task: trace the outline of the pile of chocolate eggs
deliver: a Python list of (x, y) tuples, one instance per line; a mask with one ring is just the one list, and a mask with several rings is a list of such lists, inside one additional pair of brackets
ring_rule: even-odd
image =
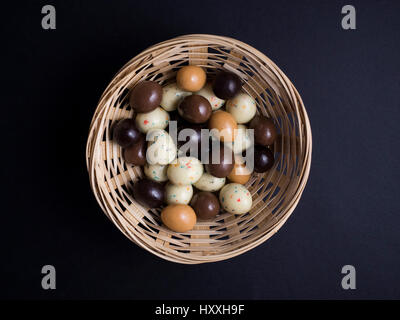
[[(131, 191), (136, 202), (148, 209), (162, 208), (161, 219), (164, 225), (175, 232), (186, 232), (192, 230), (197, 220), (212, 219), (223, 212), (240, 215), (249, 212), (252, 206), (252, 195), (245, 185), (250, 179), (252, 172), (262, 173), (272, 168), (274, 161), (274, 155), (270, 148), (277, 136), (277, 131), (272, 119), (257, 114), (256, 101), (242, 89), (242, 82), (236, 74), (226, 71), (220, 71), (212, 82), (207, 82), (207, 77), (203, 68), (191, 65), (180, 68), (176, 76), (176, 82), (167, 84), (163, 87), (155, 81), (141, 81), (130, 91), (129, 102), (135, 113), (134, 119), (122, 119), (113, 127), (113, 140), (123, 148), (123, 158), (128, 165), (143, 166), (144, 178), (136, 180)], [(177, 137), (183, 129), (190, 128), (194, 133), (182, 139), (174, 140), (170, 133), (172, 120), (177, 120)], [(250, 171), (242, 156), (250, 147), (254, 147), (254, 169)], [(181, 150), (181, 146), (189, 142), (198, 147), (196, 157)], [(210, 129), (210, 134), (207, 138), (211, 145), (207, 150), (202, 150), (203, 129)], [(202, 161), (200, 154), (206, 151), (208, 161)], [(254, 129), (254, 139), (249, 139), (249, 129)]]

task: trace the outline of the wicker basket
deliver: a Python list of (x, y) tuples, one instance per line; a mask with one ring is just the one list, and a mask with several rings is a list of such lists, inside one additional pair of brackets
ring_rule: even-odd
[[(92, 189), (98, 202), (105, 213), (120, 230), (136, 244), (162, 258), (178, 263), (193, 264), (218, 261), (233, 257), (252, 249), (265, 241), (280, 229), (296, 207), (308, 179), (311, 161), (312, 138), (310, 124), (300, 95), (285, 74), (269, 59), (257, 50), (246, 44), (231, 38), (211, 35), (194, 34), (179, 37), (154, 45), (141, 53), (126, 64), (113, 79), (101, 97), (91, 123), (86, 152), (88, 170)], [(279, 128), (279, 136), (273, 147), (276, 161), (274, 167), (264, 174), (253, 174), (246, 186), (253, 195), (253, 207), (249, 213), (237, 216), (227, 213), (217, 216), (214, 221), (198, 222), (193, 230), (184, 234), (171, 231), (160, 223), (160, 210), (147, 210), (136, 203), (130, 192), (133, 182), (143, 175), (140, 167), (135, 167), (125, 164), (121, 156), (121, 149), (111, 138), (111, 128), (119, 119), (133, 116), (133, 111), (129, 106), (127, 96), (130, 90), (137, 82), (145, 79), (158, 81), (162, 85), (174, 81), (177, 70), (182, 66), (188, 64), (199, 65), (206, 69), (208, 77), (212, 79), (218, 69), (226, 69), (239, 75), (244, 81), (244, 90), (256, 99), (258, 106), (258, 112), (273, 118)]]

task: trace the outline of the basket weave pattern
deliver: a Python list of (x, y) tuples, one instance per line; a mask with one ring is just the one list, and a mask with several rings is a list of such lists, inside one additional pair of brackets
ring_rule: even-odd
[[(305, 187), (310, 170), (312, 142), (310, 124), (300, 95), (285, 74), (269, 59), (257, 50), (242, 42), (226, 37), (196, 34), (183, 36), (160, 43), (149, 48), (128, 62), (118, 73), (105, 90), (99, 102), (90, 126), (86, 155), (91, 187), (101, 208), (113, 223), (130, 239), (138, 245), (158, 256), (174, 262), (190, 264), (218, 261), (234, 257), (251, 249), (265, 241), (279, 230), (294, 210)], [(163, 85), (174, 81), (178, 68), (188, 64), (198, 65), (206, 70), (208, 78), (212, 79), (218, 70), (223, 69), (237, 73), (244, 82), (243, 90), (257, 100), (257, 113), (273, 118), (278, 128), (279, 136), (273, 147), (275, 155), (275, 163), (272, 169), (262, 174), (253, 173), (251, 178), (246, 185), (253, 197), (253, 207), (249, 213), (237, 216), (227, 213), (217, 216), (214, 220), (203, 222), (199, 220), (193, 230), (184, 234), (173, 232), (162, 225), (160, 218), (160, 209), (147, 210), (135, 202), (131, 194), (132, 183), (143, 175), (141, 168), (125, 164), (121, 156), (121, 148), (112, 141), (111, 127), (120, 119), (135, 116), (128, 102), (129, 90), (140, 80), (154, 80)]]

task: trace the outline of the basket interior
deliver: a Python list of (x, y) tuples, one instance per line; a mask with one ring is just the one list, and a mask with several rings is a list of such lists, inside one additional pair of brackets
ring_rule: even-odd
[[(100, 102), (91, 127), (91, 147), (92, 153), (89, 159), (94, 175), (92, 186), (103, 209), (112, 221), (132, 240), (156, 254), (181, 262), (192, 261), (206, 261), (212, 259), (223, 259), (272, 235), (291, 212), (293, 205), (297, 200), (300, 181), (304, 171), (306, 150), (304, 120), (295, 92), (287, 84), (271, 62), (262, 61), (244, 48), (206, 41), (196, 43), (183, 41), (166, 45), (161, 44), (154, 49), (149, 49), (125, 65), (107, 88)], [(131, 189), (134, 181), (143, 175), (141, 168), (128, 165), (122, 160), (120, 147), (112, 141), (112, 126), (120, 119), (135, 116), (127, 100), (130, 89), (140, 80), (154, 80), (163, 85), (175, 81), (176, 72), (183, 66), (189, 64), (198, 65), (206, 70), (208, 79), (212, 79), (219, 69), (229, 70), (239, 75), (245, 83), (243, 89), (257, 101), (257, 113), (272, 117), (277, 125), (279, 136), (273, 147), (275, 158), (274, 168), (263, 174), (253, 173), (246, 186), (253, 196), (253, 207), (249, 213), (242, 215), (222, 214), (210, 221), (198, 221), (194, 229), (186, 233), (176, 233), (163, 226), (160, 220), (161, 209), (148, 210), (136, 203), (131, 194)]]

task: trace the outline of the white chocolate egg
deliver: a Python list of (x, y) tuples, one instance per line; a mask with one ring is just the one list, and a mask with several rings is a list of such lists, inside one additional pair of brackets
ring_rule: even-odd
[(189, 204), (190, 201), (193, 195), (193, 189), (192, 185), (183, 185), (181, 186), (170, 183), (168, 183), (165, 188), (165, 197), (167, 204)]
[(252, 97), (245, 93), (241, 92), (231, 99), (227, 101), (226, 109), (235, 119), (238, 124), (248, 123), (255, 115), (257, 110), (255, 101)]
[(243, 214), (249, 212), (252, 206), (252, 197), (250, 193), (243, 185), (236, 183), (231, 183), (224, 186), (221, 190), (219, 196), (220, 203), (224, 210), (230, 213), (235, 214)]
[(187, 96), (192, 94), (192, 92), (188, 92), (183, 90), (178, 87), (176, 83), (172, 83), (162, 88), (164, 89), (163, 90), (163, 94), (162, 99), (160, 104), (162, 108), (169, 112), (172, 111), (176, 110), (179, 104), (183, 98)]
[(159, 129), (153, 129), (147, 133), (146, 138), (148, 142), (148, 146), (146, 154), (146, 158), (147, 162), (151, 165), (156, 164), (162, 165), (166, 165), (172, 162), (176, 158), (177, 150), (176, 146), (172, 138), (165, 130)]
[(168, 180), (167, 173), (168, 165), (151, 164), (147, 163), (144, 166), (144, 174), (150, 179), (159, 182), (164, 182)]
[(150, 112), (146, 113), (138, 113), (136, 116), (135, 122), (138, 128), (141, 132), (146, 133), (150, 131), (152, 129), (163, 129), (167, 127), (170, 118), (168, 112), (166, 112), (163, 108), (159, 107), (157, 107), (157, 108)]
[(210, 103), (213, 111), (217, 110), (221, 108), (225, 102), (225, 100), (223, 100), (217, 97), (213, 92), (211, 83), (207, 83), (201, 90), (195, 93), (195, 94), (200, 95), (207, 99)]
[(191, 157), (181, 157), (176, 159), (173, 163), (170, 164), (167, 171), (167, 175), (169, 179), (172, 183), (180, 186), (185, 185), (192, 184), (198, 181), (202, 175), (204, 170), (201, 162), (197, 158)]
[(226, 178), (219, 178), (212, 175), (206, 172), (204, 172), (202, 176), (200, 178), (194, 185), (196, 188), (202, 191), (206, 191), (213, 192), (217, 191), (223, 187), (226, 181)]
[(247, 149), (253, 144), (254, 138), (254, 136), (252, 140), (251, 137), (250, 132), (245, 125), (238, 125), (237, 131), (234, 142), (232, 142), (232, 151), (236, 154), (240, 153)]

